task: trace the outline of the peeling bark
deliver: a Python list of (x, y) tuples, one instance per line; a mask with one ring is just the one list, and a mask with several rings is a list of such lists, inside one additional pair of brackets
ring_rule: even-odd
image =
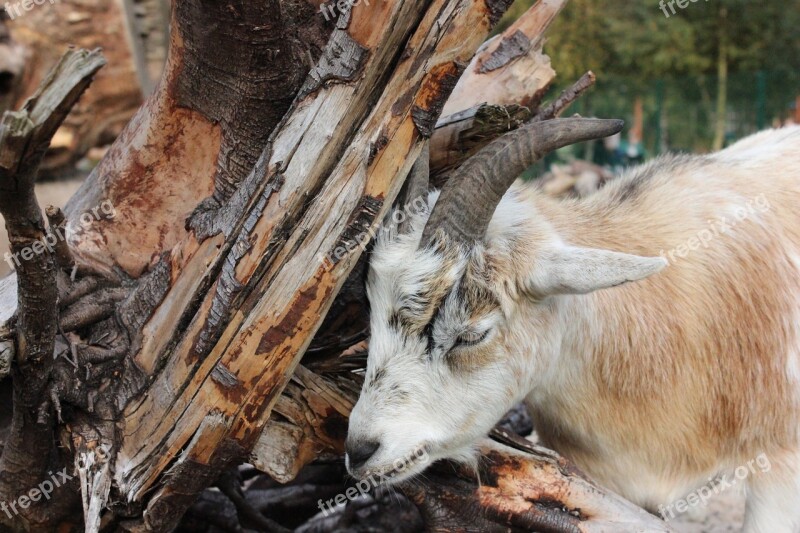
[[(241, 0), (230, 4), (211, 4), (197, 0), (174, 3), (170, 50), (163, 78), (155, 93), (150, 96), (64, 210), (68, 218), (77, 217), (106, 201), (115, 207), (116, 217), (96, 222), (86, 231), (69, 239), (77, 263), (113, 277), (117, 269), (134, 278), (141, 276), (162, 253), (170, 250), (188, 235), (182, 221), (203, 215), (213, 218), (256, 164), (270, 134), (289, 107), (318, 50), (312, 40), (287, 28), (280, 2), (254, 3)], [(290, 22), (310, 16), (311, 7), (290, 1)]]
[(548, 87), (555, 77), (555, 71), (551, 68), (549, 59), (542, 51), (545, 32), (556, 16), (566, 4), (568, 0), (540, 0), (504, 32), (483, 44), (465, 71), (443, 111), (443, 115), (447, 116), (484, 103), (499, 105), (517, 104), (533, 109), (537, 108)]
[(420, 483), (404, 485), (403, 491), (423, 509), (429, 531), (533, 531), (567, 533), (600, 533), (610, 531), (622, 533), (649, 532), (667, 532), (671, 530), (664, 522), (620, 497), (605, 491), (586, 479), (580, 471), (555, 453), (535, 445), (525, 444), (518, 446), (511, 442), (512, 447), (487, 440), (481, 446), (482, 457), (478, 477), (462, 468), (453, 476), (452, 467), (438, 466), (430, 470), (426, 479)]
[[(470, 52), (463, 49), (463, 28), (479, 26), (489, 30), (485, 15), (470, 2), (433, 6), (419, 25), (410, 14), (419, 8), (413, 3), (386, 3), (385, 10), (400, 23), (374, 26), (374, 14), (356, 9), (347, 29), (353, 39), (372, 50), (357, 81), (326, 85), (296, 104), (296, 113), (273, 138), (268, 166), (257, 165), (256, 170), (282, 175), (283, 186), (259, 204), (259, 188), (248, 204), (257, 225), (246, 229), (251, 250), (234, 263), (240, 288), (231, 305), (236, 311), (209, 357), (197, 353), (196, 335), (203, 330), (218, 291), (204, 302), (183, 338), (169, 355), (167, 366), (157, 377), (147, 398), (128, 409), (130, 440), (122, 444), (118, 458), (117, 484), (135, 498), (155, 482), (174, 448), (186, 450), (177, 464), (189, 462), (221, 466), (232, 459), (223, 450), (235, 441), (244, 449), (252, 448), (269, 416), (272, 406), (338, 288), (357, 259), (361, 248), (349, 246), (329, 268), (320, 258), (333, 256), (349, 236), (375, 226), (400, 188), (397, 176), (404, 176), (419, 149), (419, 134), (410, 113), (413, 104), (426, 109), (438, 90), (446, 94), (443, 71), (431, 67), (427, 76), (422, 68), (426, 61), (447, 66), (468, 59)], [(383, 96), (360, 128), (356, 127), (367, 113), (369, 96), (397, 50), (396, 46), (412, 28), (417, 29), (408, 46), (413, 55), (402, 59), (397, 70), (385, 83)], [(203, 439), (192, 438), (209, 409), (205, 402), (213, 400), (220, 413), (230, 413), (209, 426)], [(219, 363), (237, 377), (242, 386), (226, 388), (210, 377)], [(374, 131), (389, 139), (365, 169), (363, 156), (373, 141)], [(335, 112), (338, 120), (318, 116), (314, 128), (297, 137), (304, 115)], [(153, 501), (163, 505), (180, 495), (167, 487)], [(412, 96), (401, 109), (393, 96), (415, 86)], [(149, 398), (169, 399), (171, 391), (181, 391), (171, 402), (151, 406)], [(342, 161), (329, 159), (339, 153), (334, 144), (350, 147)], [(160, 423), (171, 418), (163, 407), (182, 411), (168, 426)], [(304, 202), (302, 190), (319, 196), (310, 206)], [(151, 345), (141, 353), (149, 358), (163, 349)], [(216, 237), (204, 241), (194, 257), (205, 257), (204, 250)], [(153, 361), (137, 358), (142, 368), (155, 368)], [(181, 302), (166, 296), (164, 310)], [(329, 220), (330, 212), (347, 213), (346, 217)], [(295, 139), (303, 139), (304, 149), (297, 152)], [(137, 412), (149, 413), (146, 420), (132, 415)], [(477, 47), (479, 36), (472, 35), (470, 44)], [(333, 169), (333, 173), (323, 185), (320, 179)], [(350, 134), (358, 128), (364, 132), (351, 139)], [(373, 208), (369, 198), (382, 198)], [(184, 264), (180, 274), (193, 271)], [(448, 54), (436, 57), (437, 48)], [(161, 319), (157, 327), (170, 327)], [(156, 340), (165, 335), (150, 334)]]

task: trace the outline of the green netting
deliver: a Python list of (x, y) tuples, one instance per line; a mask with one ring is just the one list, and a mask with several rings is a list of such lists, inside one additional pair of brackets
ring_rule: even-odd
[[(715, 131), (717, 79), (714, 75), (693, 77), (678, 77), (633, 83), (621, 78), (599, 79), (595, 89), (573, 105), (570, 111), (586, 115), (624, 118), (627, 124), (623, 139), (633, 122), (634, 104), (637, 98), (641, 98), (644, 112), (643, 144), (646, 155), (651, 156), (666, 151), (706, 152), (711, 150)], [(800, 92), (800, 75), (792, 72), (760, 72), (731, 74), (728, 79), (728, 94), (725, 119), (725, 140), (726, 144), (765, 128), (782, 124), (795, 115), (796, 100)]]

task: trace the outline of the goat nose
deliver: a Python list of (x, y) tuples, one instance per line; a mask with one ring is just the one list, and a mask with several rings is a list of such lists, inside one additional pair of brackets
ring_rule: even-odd
[(346, 450), (350, 463), (350, 467), (354, 469), (362, 466), (373, 456), (380, 446), (380, 442), (366, 440), (368, 441), (356, 441), (355, 443), (349, 442), (346, 445)]

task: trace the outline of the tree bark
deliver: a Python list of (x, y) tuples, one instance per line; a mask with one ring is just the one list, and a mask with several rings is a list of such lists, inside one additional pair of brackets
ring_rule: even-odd
[(517, 438), (506, 441), (513, 447), (488, 440), (481, 445), (482, 457), (477, 479), (474, 473), (460, 469), (454, 477), (451, 465), (434, 467), (422, 483), (410, 484), (403, 490), (421, 507), (430, 531), (472, 531), (476, 532), (527, 531), (585, 533), (601, 533), (611, 531), (620, 533), (649, 532), (667, 532), (671, 530), (664, 522), (620, 497), (604, 491), (586, 479), (581, 472), (555, 453)]
[[(47, 478), (54, 450), (54, 411), (61, 418), (60, 408), (50, 381), (54, 366), (55, 340), (58, 318), (57, 270), (53, 254), (44, 243), (47, 235), (41, 211), (34, 194), (34, 186), (39, 166), (54, 134), (96, 73), (106, 63), (99, 52), (69, 52), (44, 81), (35, 95), (27, 101), (20, 112), (5, 112), (0, 125), (0, 211), (5, 219), (13, 256), (17, 266), (16, 358), (13, 368), (13, 414), (10, 432), (0, 459), (0, 502), (17, 501), (17, 492), (26, 487), (35, 488), (42, 479)], [(21, 507), (19, 514), (10, 520), (16, 525), (22, 524), (32, 528), (51, 517), (49, 508), (42, 514)]]
[(447, 116), (485, 102), (500, 105), (516, 104), (532, 108), (537, 108), (555, 76), (555, 71), (551, 68), (549, 57), (543, 54), (544, 34), (557, 15), (566, 6), (567, 0), (541, 0), (501, 34), (486, 42), (474, 57), (454, 90), (443, 111), (443, 115)]

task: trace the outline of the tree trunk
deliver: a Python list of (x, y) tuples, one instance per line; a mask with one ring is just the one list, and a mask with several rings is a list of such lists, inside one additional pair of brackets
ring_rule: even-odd
[[(61, 490), (81, 493), (86, 531), (110, 525), (129, 531), (170, 531), (200, 493), (232, 467), (248, 460), (280, 481), (291, 481), (305, 465), (325, 454), (341, 454), (348, 415), (357, 398), (365, 356), (359, 349), (340, 356), (341, 346), (363, 339), (362, 251), (399, 194), (405, 178), (434, 132), (442, 110), (465, 67), (478, 84), (501, 82), (497, 103), (539, 105), (542, 87), (521, 91), (526, 76), (547, 64), (532, 44), (521, 54), (500, 43), (486, 58), (504, 56), (489, 69), (474, 69), (473, 55), (510, 0), (389, 0), (359, 4), (328, 21), (306, 0), (233, 1), (177, 0), (172, 5), (171, 47), (162, 79), (63, 213), (49, 208), (50, 230), (46, 230), (30, 188), (3, 190), (1, 205), (16, 249), (67, 227), (66, 242), (40, 252), (0, 286), (1, 302), (16, 283), (18, 297), (1, 316), (0, 353), (13, 352), (14, 420), (0, 460), (0, 501), (17, 501), (20, 491), (36, 488), (48, 469), (75, 473), (75, 481)], [(16, 528), (49, 529), (77, 522), (75, 500), (64, 497), (23, 508), (6, 522)], [(564, 501), (569, 510), (616, 502), (602, 519), (646, 526), (655, 522), (625, 502), (596, 488)], [(460, 501), (497, 514), (488, 518), (508, 528), (529, 525), (524, 505), (503, 509), (504, 495), (459, 491)], [(563, 2), (543, 2), (514, 31), (514, 43), (536, 42)], [(11, 138), (0, 146), (0, 164), (6, 164), (9, 180), (23, 176), (28, 184), (41, 159), (13, 156), (20, 143)], [(536, 491), (536, 459), (532, 459), (529, 482), (514, 481), (512, 471), (495, 472), (528, 498), (553, 500), (553, 494)], [(540, 120), (556, 115), (590, 83), (583, 80), (540, 114)], [(554, 511), (545, 513), (568, 531), (579, 520), (595, 520), (589, 513), (573, 519)], [(444, 152), (470, 154), (458, 134), (442, 144)], [(344, 334), (338, 329), (351, 312), (361, 317)], [(469, 90), (463, 89), (453, 105), (470, 107)], [(559, 481), (567, 491), (581, 476), (574, 472)], [(225, 495), (244, 505), (232, 486), (221, 480)], [(63, 89), (71, 78), (57, 74), (49, 81)], [(320, 335), (304, 365), (299, 362), (319, 331)], [(486, 141), (517, 124), (483, 133)], [(278, 526), (249, 513), (266, 530)], [(457, 494), (443, 479), (438, 493)], [(41, 157), (47, 142), (33, 144)], [(498, 459), (509, 451), (486, 450)], [(524, 78), (515, 86), (508, 82), (511, 75)], [(333, 303), (343, 285), (349, 289)]]
[(728, 73), (728, 51), (727, 8), (720, 5), (718, 13), (718, 47), (717, 70), (717, 86), (716, 109), (714, 125), (714, 137), (712, 146), (712, 150), (717, 151), (722, 149), (725, 143), (727, 116), (727, 95)]

